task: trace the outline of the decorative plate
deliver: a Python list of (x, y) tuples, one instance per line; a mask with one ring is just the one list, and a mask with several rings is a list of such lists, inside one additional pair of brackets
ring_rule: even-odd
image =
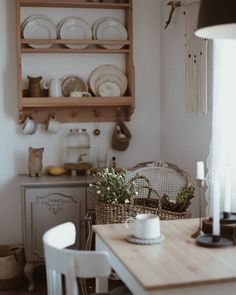
[[(23, 30), (22, 35), (23, 33), (23, 38), (28, 39), (56, 39), (57, 37), (57, 32), (56, 27), (52, 21), (46, 17), (42, 16), (30, 16), (27, 21), (23, 23)], [(30, 46), (34, 48), (48, 48), (52, 46), (52, 44), (27, 44)]]
[(121, 94), (121, 90), (119, 86), (117, 84), (113, 82), (112, 82), (109, 81), (101, 83), (98, 87), (98, 94), (102, 97), (119, 97)]
[[(96, 32), (96, 38), (99, 40), (127, 40), (128, 36), (127, 30), (126, 29), (119, 21), (113, 18), (109, 18), (102, 21), (97, 25)], [(107, 45), (101, 45), (105, 48), (110, 49), (119, 49), (123, 47), (125, 45), (111, 45), (105, 44)]]
[[(59, 29), (59, 35), (60, 39), (73, 39), (77, 40), (84, 39), (92, 39), (92, 31), (90, 25), (85, 21), (81, 18), (77, 17), (69, 17), (59, 22), (59, 26), (58, 31)], [(70, 48), (80, 48), (80, 49), (88, 47), (88, 45), (86, 44), (77, 45), (75, 44), (66, 44), (64, 45)]]
[(94, 40), (95, 39), (97, 39), (96, 31), (99, 24), (104, 21), (108, 19), (110, 19), (110, 17), (102, 17), (97, 20), (95, 22), (92, 26), (92, 31)]
[(116, 81), (120, 80), (121, 85), (114, 81), (116, 84), (119, 85), (122, 91), (121, 90), (121, 94), (122, 96), (125, 92), (127, 88), (127, 78), (122, 72), (119, 68), (113, 65), (107, 64), (108, 65), (103, 65), (98, 67), (92, 72), (90, 76), (89, 81), (90, 88), (95, 95), (97, 95), (96, 91), (96, 87), (98, 87), (97, 81), (98, 79), (106, 76), (106, 80), (104, 77), (104, 81), (100, 80), (100, 83), (109, 81), (112, 82), (113, 82), (113, 80), (108, 78), (110, 77), (108, 76), (116, 77)]
[(61, 84), (63, 96), (68, 97), (70, 96), (70, 92), (75, 91), (88, 91), (88, 86), (86, 82), (78, 76), (76, 75), (67, 75), (62, 79), (62, 83)]
[(103, 83), (107, 82), (111, 82), (114, 83), (119, 86), (120, 90), (120, 96), (122, 96), (125, 92), (127, 88), (127, 83), (118, 77), (112, 74), (108, 74), (110, 75), (104, 75), (100, 77), (96, 80), (95, 87), (96, 96), (97, 95), (99, 95), (98, 87)]
[(50, 20), (49, 18), (45, 16), (40, 14), (35, 14), (37, 15), (31, 15), (29, 16), (22, 22), (21, 27), (21, 31), (23, 32), (25, 25), (30, 21), (36, 18), (37, 19), (38, 17), (38, 19), (40, 18)]
[(164, 239), (164, 236), (162, 235), (160, 235), (160, 237), (156, 239), (143, 239), (137, 238), (133, 235), (130, 235), (126, 237), (126, 240), (131, 243), (135, 244), (146, 245), (152, 245), (161, 243)]

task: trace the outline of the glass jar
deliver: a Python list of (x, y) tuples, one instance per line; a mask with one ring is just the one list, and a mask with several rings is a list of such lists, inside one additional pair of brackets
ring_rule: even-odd
[(90, 137), (86, 130), (87, 129), (70, 129), (70, 130), (67, 136), (66, 151), (66, 163), (79, 163), (90, 162)]

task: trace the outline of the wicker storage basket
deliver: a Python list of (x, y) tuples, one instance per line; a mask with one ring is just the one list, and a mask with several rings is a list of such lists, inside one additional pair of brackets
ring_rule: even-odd
[(22, 285), (25, 282), (24, 271), (25, 260), (24, 255), (23, 246), (16, 244), (14, 245), (0, 245), (0, 289), (8, 289), (15, 288)]
[(135, 216), (140, 213), (146, 213), (155, 214), (159, 216), (161, 220), (185, 219), (190, 217), (190, 213), (188, 211), (180, 212), (170, 211), (161, 209), (161, 203), (159, 198), (134, 198), (130, 204), (115, 204), (115, 205), (98, 202), (96, 203), (95, 212), (96, 220), (96, 224), (107, 224), (120, 223), (124, 223), (127, 218)]
[[(127, 149), (129, 145), (130, 140), (132, 136), (129, 130), (125, 124), (121, 121), (117, 122), (114, 130), (112, 136), (112, 147), (114, 150), (123, 151)], [(121, 133), (125, 135), (127, 137), (121, 138), (120, 136)], [(121, 131), (118, 131), (119, 129)], [(117, 129), (118, 126), (118, 130)]]

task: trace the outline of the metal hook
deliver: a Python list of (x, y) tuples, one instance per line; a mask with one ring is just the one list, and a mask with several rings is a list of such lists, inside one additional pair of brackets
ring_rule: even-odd
[(121, 117), (121, 109), (119, 106), (116, 110), (116, 113), (117, 121), (119, 121)]
[(95, 117), (98, 118), (100, 117), (101, 113), (102, 112), (100, 112), (96, 109), (94, 109), (93, 112)]
[(49, 113), (49, 118), (54, 119), (58, 118), (57, 117), (55, 112), (54, 112), (50, 114)]

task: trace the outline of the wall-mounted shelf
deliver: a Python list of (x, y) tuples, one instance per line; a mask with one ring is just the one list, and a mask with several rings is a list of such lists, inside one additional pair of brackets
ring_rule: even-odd
[[(134, 88), (134, 76), (133, 55), (132, 32), (132, 0), (128, 0), (124, 3), (118, 3), (86, 2), (63, 0), (17, 0), (17, 41), (18, 49), (17, 53), (18, 67), (18, 93), (19, 97), (18, 101), (19, 109), (19, 122), (22, 123), (29, 114), (39, 123), (45, 123), (51, 113), (56, 113), (58, 118), (62, 122), (76, 122), (81, 121), (85, 122), (104, 121), (115, 121), (117, 118), (117, 113), (119, 113), (119, 117), (129, 121), (135, 107)], [(120, 97), (85, 97), (81, 98), (61, 97), (27, 97), (25, 90), (23, 88), (22, 65), (22, 55), (33, 54), (54, 54), (52, 53), (71, 54), (124, 54), (125, 58), (126, 72), (128, 83), (128, 87), (124, 96)], [(119, 9), (124, 10), (125, 20), (125, 24), (128, 34), (128, 40), (82, 40), (66, 39), (62, 40), (42, 39), (22, 39), (21, 34), (21, 10), (25, 7), (35, 7), (35, 14), (37, 14), (37, 7), (73, 8), (100, 9)], [(52, 44), (51, 48), (32, 48), (27, 44)], [(64, 46), (64, 44), (69, 44), (78, 45), (87, 44), (90, 46), (82, 49), (76, 48), (69, 48)], [(122, 45), (123, 47), (119, 49), (107, 49), (98, 46), (102, 44), (107, 45)]]
[(89, 2), (81, 2), (77, 0), (72, 0), (74, 1), (68, 0), (19, 0), (20, 6), (25, 7), (53, 7), (74, 8), (81, 8), (112, 9), (129, 9), (132, 7), (132, 3), (128, 0), (127, 3), (117, 3)]

